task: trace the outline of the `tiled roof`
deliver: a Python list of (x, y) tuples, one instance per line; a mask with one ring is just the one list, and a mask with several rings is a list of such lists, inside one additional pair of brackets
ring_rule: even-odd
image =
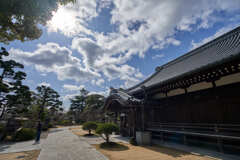
[(174, 60), (162, 66), (158, 67), (157, 71), (151, 76), (139, 84), (131, 88), (127, 89), (127, 93), (133, 93), (140, 90), (142, 85), (147, 88), (159, 84), (163, 83), (188, 73), (191, 73), (200, 69), (209, 66), (209, 67), (213, 64), (215, 64), (234, 57), (235, 56), (240, 56), (240, 27), (237, 28), (199, 47)]
[(128, 106), (139, 105), (143, 103), (143, 101), (132, 96), (128, 94), (123, 91), (116, 89), (111, 88), (111, 90), (110, 94), (106, 100), (105, 101), (104, 107), (106, 110), (109, 106), (109, 102), (114, 100), (118, 102), (121, 106)]

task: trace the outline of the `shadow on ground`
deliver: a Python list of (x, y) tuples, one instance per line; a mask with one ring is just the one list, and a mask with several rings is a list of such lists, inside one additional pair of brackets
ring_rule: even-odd
[[(141, 146), (145, 148), (153, 151), (156, 152), (169, 155), (170, 156), (175, 158), (184, 156), (188, 155), (192, 155), (191, 153), (175, 149), (161, 146), (157, 145), (152, 145), (154, 146)], [(197, 156), (201, 156), (203, 155), (199, 155)]]
[(112, 142), (108, 143), (104, 142), (105, 143), (101, 143), (99, 146), (99, 148), (110, 151), (124, 151), (129, 149), (129, 147), (119, 143)]
[(87, 134), (84, 134), (83, 137), (90, 138), (98, 138), (100, 136), (93, 134), (89, 134), (91, 135)]
[(53, 133), (63, 131), (63, 129), (51, 129), (49, 132), (49, 133)]
[(9, 145), (15, 144), (13, 143), (7, 143), (5, 144), (0, 144), (0, 153), (5, 151), (6, 150), (11, 146)]

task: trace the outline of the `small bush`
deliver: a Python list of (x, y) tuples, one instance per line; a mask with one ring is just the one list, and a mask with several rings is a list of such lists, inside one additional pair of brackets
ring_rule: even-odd
[(137, 143), (135, 138), (133, 136), (131, 139), (130, 137), (129, 143), (135, 146), (137, 146)]
[(25, 128), (32, 128), (36, 127), (36, 122), (34, 121), (24, 121), (22, 126)]
[(48, 129), (48, 125), (43, 125), (42, 127), (42, 131), (47, 131)]
[(54, 128), (54, 125), (52, 123), (48, 123), (48, 128)]
[[(114, 132), (118, 132), (119, 130), (118, 126), (114, 124), (110, 123), (104, 123), (106, 124), (102, 124), (98, 125), (97, 130), (96, 128), (96, 133), (102, 136), (102, 137), (107, 143), (111, 142), (109, 140), (109, 136)], [(104, 137), (102, 135), (103, 133)]]
[(96, 129), (98, 126), (96, 122), (94, 122), (88, 121), (90, 122), (85, 122), (83, 125), (83, 130), (88, 130), (89, 131), (89, 135), (91, 135), (91, 130), (96, 130)]
[(65, 126), (72, 125), (72, 122), (69, 120), (63, 120), (61, 121), (57, 124)]
[(23, 128), (19, 130), (18, 130), (15, 135), (14, 137), (15, 141), (25, 141), (34, 139), (36, 135), (36, 130), (32, 128)]

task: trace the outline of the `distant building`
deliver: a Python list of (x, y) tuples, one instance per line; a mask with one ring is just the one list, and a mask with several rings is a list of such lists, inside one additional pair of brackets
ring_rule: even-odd
[(208, 144), (208, 146), (213, 146), (218, 147), (219, 151), (240, 151), (240, 58), (240, 27), (239, 27), (205, 44), (162, 66), (156, 68), (155, 73), (147, 79), (131, 88), (124, 90), (113, 89), (106, 101), (104, 106), (106, 111), (115, 113), (116, 117), (120, 117), (121, 134), (128, 136), (135, 136), (136, 131), (147, 132), (151, 132), (153, 140), (158, 139), (164, 141), (172, 141), (187, 144)]

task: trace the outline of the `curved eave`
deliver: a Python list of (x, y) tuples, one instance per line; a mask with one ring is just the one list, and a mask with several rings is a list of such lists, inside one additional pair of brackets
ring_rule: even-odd
[[(171, 61), (164, 65), (160, 67), (162, 69), (157, 71), (152, 75), (148, 78), (142, 82), (126, 90), (128, 94), (135, 94), (140, 92), (141, 90), (141, 86), (145, 86), (147, 90), (148, 89), (153, 88), (157, 86), (163, 85), (172, 81), (183, 78), (183, 77), (191, 75), (204, 70), (210, 69), (220, 64), (222, 64), (237, 58), (239, 58), (240, 50), (240, 43), (239, 45), (240, 37), (240, 27), (237, 27), (237, 28), (203, 45), (172, 61)], [(168, 69), (168, 67), (172, 67), (177, 66), (180, 68), (179, 64), (188, 64), (189, 60), (193, 59), (192, 63), (195, 63), (199, 60), (195, 57), (199, 57), (199, 55), (203, 63), (201, 64), (197, 64), (194, 66), (189, 65), (192, 70), (190, 70), (184, 73), (184, 72), (178, 75), (177, 74), (164, 80), (165, 79), (160, 77), (163, 77), (160, 72), (165, 71), (166, 75), (166, 72), (171, 73)], [(213, 59), (213, 61), (209, 63), (204, 61), (208, 55), (208, 52), (210, 56), (218, 57), (215, 59)], [(212, 50), (215, 49), (219, 49), (216, 47), (218, 47), (221, 42), (221, 45), (225, 45), (223, 49), (221, 47), (222, 50), (213, 52)], [(233, 51), (233, 53), (229, 55), (229, 51)], [(221, 58), (221, 54), (225, 55)], [(234, 45), (230, 44), (234, 42)], [(231, 48), (232, 46), (237, 48)], [(221, 51), (222, 53), (217, 53)], [(209, 53), (214, 53), (212, 54)]]
[[(186, 77), (196, 74), (200, 72), (203, 72), (208, 70), (212, 68), (215, 68), (224, 64), (226, 64), (234, 61), (238, 61), (240, 64), (240, 54), (233, 56), (227, 58), (220, 61), (215, 62), (215, 63), (204, 66), (200, 68), (198, 68), (190, 72), (188, 72), (179, 76), (175, 77), (159, 83), (152, 85), (148, 87), (146, 87), (146, 90), (151, 90), (151, 89), (166, 85), (168, 83), (169, 83), (180, 80)], [(137, 94), (143, 91), (139, 90), (141, 89), (135, 91), (133, 92), (129, 92), (132, 94)]]
[[(105, 101), (103, 108), (106, 112), (106, 110), (112, 111), (110, 110), (120, 110), (124, 108), (125, 107), (135, 107), (141, 105), (142, 101), (141, 100), (137, 100), (137, 102), (135, 98), (135, 100), (122, 98), (122, 97), (117, 94), (113, 94), (109, 96)], [(119, 105), (116, 105), (117, 104)], [(116, 108), (117, 107), (119, 108)]]

